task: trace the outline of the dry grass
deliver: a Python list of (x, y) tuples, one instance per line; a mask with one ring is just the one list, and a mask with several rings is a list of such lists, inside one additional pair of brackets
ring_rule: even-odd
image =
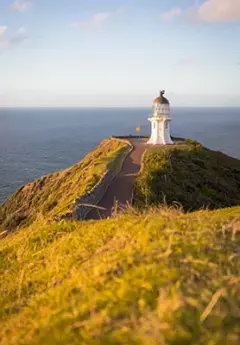
[(12, 230), (20, 226), (30, 225), (34, 221), (39, 218), (50, 219), (57, 215), (65, 213), (70, 210), (76, 198), (89, 191), (97, 184), (108, 168), (114, 171), (119, 168), (119, 165), (130, 150), (130, 146), (125, 142), (115, 139), (107, 139), (102, 142), (94, 151), (90, 153), (81, 161), (72, 167), (43, 177), (21, 188), (6, 201), (0, 208), (0, 230)]
[[(36, 219), (36, 212), (40, 210), (40, 216), (31, 225), (5, 237), (4, 230), (0, 232), (0, 345), (80, 345), (222, 345), (240, 345), (240, 206), (212, 211), (206, 210), (184, 213), (190, 202), (188, 190), (189, 183), (201, 197), (206, 196), (206, 178), (213, 184), (214, 168), (219, 182), (225, 194), (218, 189), (211, 191), (212, 208), (216, 207), (216, 198), (227, 205), (236, 202), (238, 187), (239, 162), (219, 153), (214, 153), (191, 142), (186, 146), (150, 150), (145, 157), (145, 166), (138, 180), (143, 192), (146, 181), (153, 203), (163, 203), (162, 207), (130, 208), (122, 214), (116, 212), (111, 220), (80, 222), (63, 221), (51, 224), (48, 220), (52, 214), (61, 212), (71, 205), (67, 202), (75, 195), (75, 185), (79, 186), (77, 193), (85, 191), (97, 181), (106, 167), (116, 168), (128, 150), (127, 144), (107, 141), (77, 165), (67, 170), (36, 181), (34, 187), (30, 184), (21, 190), (9, 200), (4, 214), (17, 211), (21, 215), (30, 208), (29, 220)], [(53, 195), (58, 196), (58, 204), (44, 212), (44, 199), (51, 203)], [(182, 207), (170, 198), (172, 192), (183, 198)], [(161, 194), (161, 188), (166, 188), (164, 199), (153, 199)], [(203, 176), (203, 184), (197, 185)]]
[(124, 214), (110, 220), (82, 222), (62, 222), (58, 224), (36, 224), (0, 240), (0, 272), (1, 276), (0, 289), (0, 345), (80, 344), (97, 345), (139, 344), (224, 345), (239, 345), (240, 303), (240, 226), (240, 207), (214, 211), (202, 211), (189, 214), (183, 214), (179, 208), (170, 209), (164, 208), (138, 212), (134, 209), (130, 209)]

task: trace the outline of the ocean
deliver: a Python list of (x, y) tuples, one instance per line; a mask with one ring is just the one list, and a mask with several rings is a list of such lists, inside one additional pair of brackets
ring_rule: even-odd
[[(4, 202), (17, 188), (43, 175), (69, 167), (79, 161), (105, 138), (114, 135), (134, 135), (137, 126), (141, 126), (141, 135), (150, 135), (150, 123), (146, 120), (151, 113), (151, 108), (33, 108), (0, 108), (0, 203)], [(176, 136), (192, 138), (213, 149), (222, 151), (234, 157), (240, 158), (240, 108), (172, 108), (172, 134)]]

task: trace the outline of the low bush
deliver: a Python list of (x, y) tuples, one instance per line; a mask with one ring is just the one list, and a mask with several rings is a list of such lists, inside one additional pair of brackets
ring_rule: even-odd
[(240, 161), (230, 157), (220, 152), (211, 151), (195, 141), (188, 139), (185, 145), (161, 147), (151, 147), (146, 153), (144, 159), (144, 167), (137, 179), (134, 187), (135, 205), (141, 207), (147, 207), (150, 205), (155, 205), (164, 204), (171, 205), (175, 203), (182, 205), (185, 211), (191, 211), (202, 208), (208, 208), (212, 209), (240, 205)]

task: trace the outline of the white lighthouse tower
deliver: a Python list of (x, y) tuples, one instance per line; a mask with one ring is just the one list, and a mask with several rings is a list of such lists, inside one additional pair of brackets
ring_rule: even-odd
[(152, 117), (148, 119), (151, 123), (151, 136), (149, 142), (148, 140), (148, 144), (159, 145), (167, 145), (174, 144), (174, 143), (171, 138), (170, 133), (171, 124), (170, 111), (170, 105), (168, 100), (164, 97), (165, 91), (161, 91), (160, 96), (155, 99), (153, 103), (153, 110)]

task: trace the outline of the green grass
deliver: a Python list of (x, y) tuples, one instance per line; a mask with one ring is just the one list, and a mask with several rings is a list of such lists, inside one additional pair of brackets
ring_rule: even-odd
[(186, 145), (159, 147), (151, 147), (146, 153), (144, 159), (144, 167), (135, 184), (135, 193), (136, 205), (142, 207), (163, 204), (172, 205), (176, 203), (182, 205), (185, 211), (191, 211), (203, 208), (208, 208), (212, 209), (240, 205), (240, 160), (232, 158), (220, 152), (212, 151), (191, 140), (186, 140)]
[(57, 215), (60, 215), (70, 210), (76, 198), (91, 190), (99, 181), (108, 168), (115, 171), (119, 168), (124, 158), (131, 148), (126, 142), (115, 139), (106, 139), (92, 152), (87, 155), (83, 160), (68, 169), (45, 176), (21, 188), (7, 200), (7, 202), (0, 206), (0, 231), (13, 230), (18, 227), (29, 225), (39, 218), (50, 219)]
[[(0, 209), (0, 231), (21, 225), (22, 229), (0, 240), (0, 345), (127, 345), (240, 345), (240, 206), (215, 210), (201, 210), (186, 214), (174, 205), (170, 209), (165, 205), (182, 204), (185, 211), (206, 207), (215, 208), (239, 204), (240, 165), (238, 161), (223, 154), (206, 149), (196, 142), (187, 141), (185, 146), (149, 148), (144, 159), (144, 167), (137, 180), (135, 187), (139, 209), (129, 209), (123, 214), (109, 220), (81, 222), (64, 221), (50, 222), (55, 215), (68, 211), (77, 197), (89, 190), (100, 180), (107, 168), (117, 171), (131, 146), (119, 140), (106, 140), (82, 161), (69, 169), (46, 176), (20, 189)], [(146, 209), (145, 205), (159, 205), (164, 202), (165, 206)]]
[(92, 345), (144, 344), (151, 345), (163, 344), (176, 345), (239, 345), (240, 317), (240, 234), (240, 207), (215, 211), (202, 211), (189, 214), (184, 214), (178, 210), (163, 208), (150, 210), (139, 213), (134, 210), (110, 220), (83, 222), (62, 222), (58, 224), (36, 223), (0, 241), (0, 344), (40, 345), (44, 344), (73, 345), (85, 344)]

